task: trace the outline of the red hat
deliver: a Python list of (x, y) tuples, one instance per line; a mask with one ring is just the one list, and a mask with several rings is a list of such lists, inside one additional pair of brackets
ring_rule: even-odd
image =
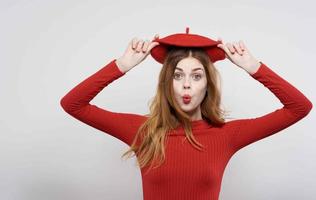
[(151, 42), (155, 41), (159, 42), (159, 45), (158, 45), (153, 48), (152, 48), (150, 52), (152, 57), (158, 62), (162, 64), (164, 64), (163, 63), (168, 51), (168, 47), (172, 46), (185, 47), (200, 47), (204, 49), (208, 55), (211, 61), (214, 63), (219, 60), (223, 60), (226, 58), (225, 53), (221, 48), (217, 47), (217, 45), (222, 43), (221, 41), (217, 41), (210, 39), (210, 38), (195, 34), (189, 34), (189, 27), (186, 27), (186, 33), (179, 33), (167, 36), (163, 38), (156, 38)]

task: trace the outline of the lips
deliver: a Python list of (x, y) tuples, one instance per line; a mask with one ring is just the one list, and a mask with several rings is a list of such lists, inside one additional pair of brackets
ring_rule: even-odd
[(185, 98), (191, 98), (191, 96), (187, 94), (186, 94), (181, 97)]
[(187, 94), (185, 95), (183, 95), (182, 98), (183, 98), (183, 102), (187, 104), (188, 102), (189, 104), (191, 100), (191, 96)]

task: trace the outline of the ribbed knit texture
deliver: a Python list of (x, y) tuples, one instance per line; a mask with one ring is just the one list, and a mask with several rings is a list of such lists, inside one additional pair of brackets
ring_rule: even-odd
[[(239, 119), (226, 122), (223, 126), (219, 128), (212, 125), (203, 120), (192, 121), (192, 128), (194, 136), (201, 144), (205, 146), (206, 151), (199, 151), (190, 144), (186, 138), (182, 126), (179, 126), (172, 132), (168, 135), (166, 147), (166, 159), (163, 165), (145, 174), (145, 168), (141, 170), (142, 177), (143, 195), (143, 200), (217, 200), (220, 193), (222, 177), (226, 166), (232, 155), (242, 148), (252, 143), (276, 133), (290, 126), (306, 116), (313, 107), (312, 103), (297, 89), (270, 69), (264, 63), (260, 62), (261, 64), (257, 72), (250, 76), (261, 83), (273, 93), (280, 101), (284, 106), (262, 116), (255, 118)], [(125, 113), (113, 112), (89, 103), (102, 89), (112, 82), (125, 74), (121, 72), (116, 64), (114, 59), (98, 71), (80, 83), (66, 94), (61, 100), (61, 106), (66, 112), (75, 118), (105, 133), (113, 136), (130, 146), (138, 128), (146, 119), (146, 116), (130, 113)]]

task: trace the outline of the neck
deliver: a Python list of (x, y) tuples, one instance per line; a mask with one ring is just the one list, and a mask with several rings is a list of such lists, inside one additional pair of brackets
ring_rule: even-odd
[(200, 107), (198, 107), (198, 108), (190, 112), (187, 112), (187, 113), (190, 117), (191, 121), (195, 121), (204, 119), (202, 117), (202, 115), (200, 109)]

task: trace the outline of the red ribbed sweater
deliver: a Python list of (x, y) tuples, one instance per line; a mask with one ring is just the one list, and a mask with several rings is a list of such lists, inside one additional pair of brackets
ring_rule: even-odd
[[(205, 146), (207, 150), (202, 152), (194, 148), (187, 140), (183, 140), (185, 136), (182, 126), (180, 126), (168, 136), (168, 141), (166, 145), (166, 159), (164, 164), (158, 168), (151, 170), (147, 175), (145, 169), (141, 170), (142, 177), (143, 195), (143, 200), (217, 200), (219, 196), (223, 174), (226, 166), (232, 155), (245, 146), (276, 133), (292, 125), (307, 115), (313, 107), (312, 103), (297, 89), (270, 69), (264, 63), (260, 62), (261, 64), (257, 72), (249, 75), (261, 83), (273, 93), (280, 101), (284, 106), (271, 112), (257, 118), (239, 119), (226, 122), (221, 128), (215, 127), (202, 120), (192, 121), (192, 131), (197, 140)], [(125, 113), (113, 112), (96, 106), (89, 103), (103, 88), (126, 73), (121, 72), (113, 59), (112, 61), (83, 81), (67, 93), (60, 101), (62, 108), (69, 114), (75, 118), (105, 133), (113, 136), (130, 146), (138, 128), (146, 119), (146, 116), (130, 113)]]

